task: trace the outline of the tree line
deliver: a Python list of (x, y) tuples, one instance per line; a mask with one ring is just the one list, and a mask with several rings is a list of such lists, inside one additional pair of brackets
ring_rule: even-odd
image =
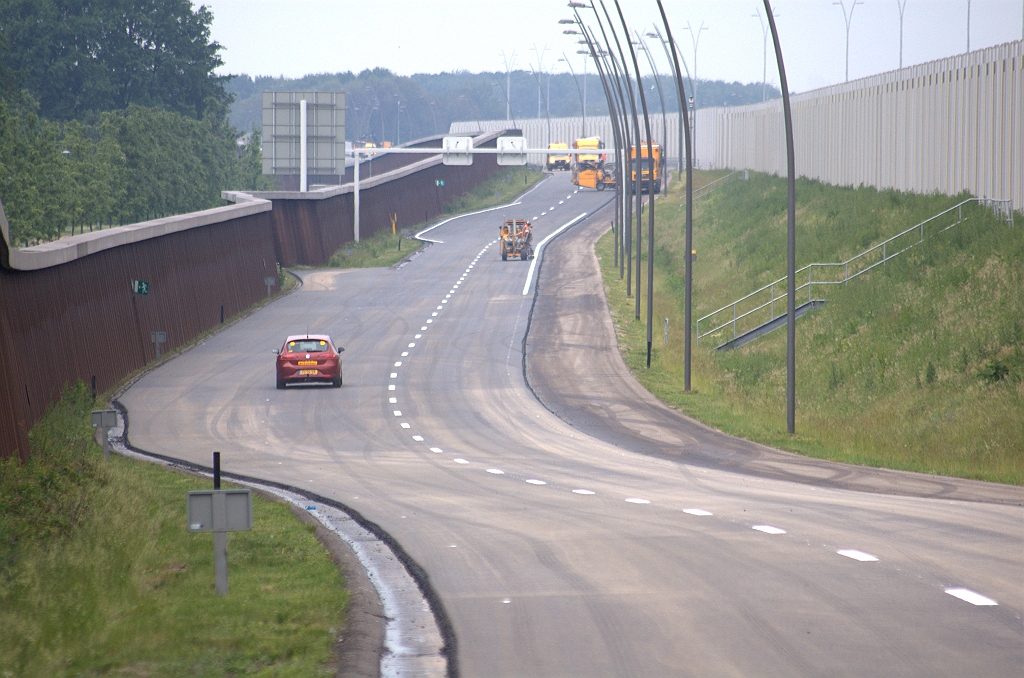
[[(507, 75), (503, 72), (419, 74), (399, 76), (382, 67), (355, 74), (351, 72), (312, 74), (296, 79), (241, 75), (226, 82), (226, 90), (234, 96), (230, 117), (232, 124), (243, 129), (261, 125), (262, 91), (344, 91), (346, 95), (346, 136), (349, 141), (406, 141), (446, 132), (453, 121), (504, 120), (508, 108), (513, 121), (531, 118), (580, 116), (585, 93), (588, 115), (607, 115), (607, 106), (599, 77), (591, 71), (585, 76), (581, 73), (536, 74), (530, 71), (516, 70)], [(760, 83), (746, 84), (698, 80), (696, 107), (760, 103), (764, 94)], [(656, 89), (660, 83), (667, 113), (678, 111), (674, 80), (663, 73), (657, 80), (649, 76), (644, 79), (649, 111), (661, 113), (661, 100)], [(770, 85), (765, 89), (768, 100), (781, 96), (779, 89)]]
[(12, 244), (21, 246), (53, 240), (64, 235), (223, 205), (219, 192), (226, 189), (255, 190), (271, 187), (262, 173), (259, 133), (252, 135), (247, 145), (238, 145), (239, 132), (227, 120), (232, 97), (224, 88), (226, 78), (212, 72), (221, 64), (220, 45), (210, 39), (211, 12), (204, 6), (194, 10), (189, 0), (0, 0), (0, 195), (10, 226)]

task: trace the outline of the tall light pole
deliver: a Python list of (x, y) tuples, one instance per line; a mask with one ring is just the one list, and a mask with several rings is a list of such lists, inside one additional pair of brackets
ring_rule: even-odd
[[(616, 162), (620, 164), (623, 153), (624, 142), (620, 125), (621, 119), (617, 100), (614, 96), (609, 73), (602, 59), (607, 53), (596, 41), (583, 23), (576, 9), (587, 6), (582, 3), (570, 2), (569, 6), (573, 9), (575, 21), (584, 39), (582, 43), (586, 44), (587, 50), (579, 50), (579, 54), (589, 54), (594, 60), (598, 76), (605, 94), (611, 124)], [(623, 213), (623, 180), (616, 182), (616, 216), (613, 226), (615, 265), (619, 268), (620, 280), (623, 273), (622, 239)], [(572, 23), (572, 20), (559, 20), (560, 24)]]
[(511, 120), (511, 106), (510, 101), (511, 97), (510, 82), (510, 76), (511, 70), (514, 66), (516, 55), (514, 49), (510, 57), (506, 57), (504, 50), (501, 53), (505, 67), (506, 75), (506, 86), (505, 90), (506, 104), (506, 121)]
[(902, 69), (903, 65), (903, 36), (904, 16), (904, 12), (907, 0), (896, 0), (899, 9), (900, 23), (900, 32), (899, 55), (899, 68)]
[[(660, 76), (654, 63), (653, 56), (639, 32), (634, 31), (637, 38), (637, 43), (640, 49), (645, 53), (653, 75), (659, 96), (663, 126), (662, 148), (667, 150), (667, 121), (665, 109), (665, 101), (660, 80)], [(664, 183), (664, 189), (667, 193), (667, 182)], [(664, 160), (664, 153), (661, 158)]]
[[(633, 143), (626, 154), (632, 156), (632, 149), (635, 147), (639, 162), (639, 147), (641, 135), (639, 127), (639, 117), (636, 105), (636, 101), (624, 51), (613, 22), (603, 0), (598, 0), (607, 22), (618, 52), (621, 69), (622, 87), (627, 92), (629, 101), (634, 134)], [(636, 219), (636, 238), (637, 248), (636, 252), (635, 307), (635, 319), (640, 320), (641, 256), (642, 232), (642, 203), (640, 191), (640, 173), (638, 172), (636, 181), (630, 176), (633, 188), (633, 202)], [(632, 266), (632, 243), (627, 239), (627, 258)], [(629, 276), (627, 276), (627, 295), (629, 292)], [(625, 174), (633, 174), (627, 169)], [(631, 222), (627, 221), (627, 230)], [(630, 164), (633, 159), (627, 158)]]
[[(653, 146), (650, 122), (640, 67), (632, 43), (629, 39), (629, 31), (619, 1), (614, 1), (629, 49), (635, 73), (644, 121), (644, 130), (646, 135), (647, 159), (649, 167), (648, 197), (648, 244), (646, 333), (647, 347), (646, 366), (650, 368), (652, 355), (653, 333), (653, 291), (654, 257), (655, 196), (653, 192), (654, 166)], [(639, 141), (636, 148), (637, 163), (637, 183), (642, 185), (643, 158)], [(638, 227), (638, 274), (637, 278), (638, 286), (637, 300), (639, 312), (639, 289), (641, 254), (640, 248), (641, 242), (639, 237), (640, 231)]]
[(967, 0), (967, 21), (966, 50), (969, 54), (970, 50), (970, 22), (971, 4), (971, 0)]
[[(769, 27), (765, 22), (759, 10), (753, 16), (759, 19), (762, 28), (763, 38), (763, 68), (762, 91), (762, 102), (766, 101), (766, 74), (767, 52), (767, 38), (770, 32)], [(901, 28), (902, 26), (902, 10), (901, 12)], [(902, 49), (902, 34), (901, 36), (901, 51)], [(903, 0), (904, 4), (907, 1)], [(775, 16), (778, 17), (777, 13)]]
[(708, 30), (702, 21), (700, 27), (695, 31), (688, 20), (687, 28), (691, 35), (691, 40), (693, 44), (694, 56), (694, 63), (693, 80), (691, 84), (691, 111), (692, 113), (690, 121), (691, 127), (691, 133), (695, 144), (696, 132), (696, 113), (698, 78), (698, 66), (697, 59), (700, 36), (703, 31)]
[[(566, 63), (577, 89), (580, 100), (583, 113), (582, 120), (582, 130), (581, 137), (586, 137), (586, 104), (584, 96), (567, 56), (563, 51), (563, 56), (558, 61)], [(564, 33), (569, 33), (569, 31), (564, 31)], [(570, 33), (576, 33), (574, 30)]]
[(769, 0), (763, 0), (773, 39), (779, 71), (782, 94), (787, 148), (787, 183), (788, 187), (787, 208), (787, 429), (790, 435), (795, 433), (795, 289), (796, 252), (795, 243), (795, 157), (792, 118), (788, 84), (779, 38)]
[(696, 102), (698, 79), (698, 65), (697, 61), (699, 42), (702, 32), (708, 30), (702, 20), (701, 25), (695, 32), (689, 21), (687, 23), (687, 29), (690, 33), (693, 46), (694, 56), (694, 63), (693, 80), (691, 84), (691, 94)]
[[(544, 73), (543, 64), (543, 59), (544, 55), (548, 49), (547, 45), (544, 46), (543, 50), (538, 50), (537, 46), (535, 43), (532, 48), (537, 56), (537, 70), (542, 74)], [(538, 107), (537, 118), (541, 118), (541, 99), (542, 97), (540, 80), (537, 78), (538, 88)]]
[[(547, 121), (547, 144), (551, 144), (551, 123), (549, 111), (548, 110)], [(531, 64), (531, 70), (534, 76), (538, 86), (538, 94), (540, 97), (541, 89), (541, 81), (536, 69), (535, 70)], [(538, 99), (538, 120), (540, 117), (540, 102)]]
[[(623, 134), (623, 153), (619, 162), (623, 188), (624, 238), (625, 257), (620, 258), (620, 266), (625, 265), (626, 291), (628, 298), (631, 293), (632, 261), (632, 211), (626, 205), (636, 203), (637, 217), (639, 221), (640, 211), (637, 183), (633, 181), (628, 167), (630, 147), (634, 143), (639, 143), (639, 132), (635, 100), (626, 70), (622, 49), (603, 0), (599, 0), (613, 37), (619, 54), (619, 60), (611, 50), (611, 44), (603, 22), (595, 4), (586, 5), (582, 3), (571, 2), (570, 7), (588, 7), (593, 10), (603, 38), (603, 44), (608, 46), (607, 55), (622, 113), (621, 122)], [(631, 140), (630, 135), (634, 133), (627, 121), (630, 111), (634, 122), (636, 138)], [(634, 197), (632, 203), (627, 202), (631, 185)], [(630, 108), (628, 112), (626, 106), (627, 100)], [(639, 319), (639, 309), (637, 309), (637, 319)]]
[(862, 0), (853, 0), (848, 14), (845, 8), (844, 0), (835, 0), (832, 4), (840, 6), (843, 11), (846, 29), (846, 63), (845, 76), (846, 82), (849, 82), (849, 41), (850, 29), (852, 21), (852, 15), (856, 6), (863, 4)]
[[(679, 69), (680, 60), (687, 74), (687, 79), (692, 83), (689, 73), (688, 66), (675, 44), (671, 42), (672, 50), (670, 54), (669, 47), (670, 41), (662, 36), (659, 28), (655, 25), (655, 33), (647, 33), (647, 37), (657, 37), (662, 44), (671, 67), (673, 75), (677, 81), (677, 95), (679, 130), (679, 153), (678, 174), (681, 179), (684, 169), (684, 124), (688, 134), (689, 129), (688, 116), (686, 108), (686, 98), (682, 82), (682, 73)], [(667, 30), (667, 19), (663, 18)]]
[[(685, 244), (686, 256), (685, 263), (684, 322), (685, 326), (684, 339), (684, 392), (690, 392), (691, 388), (692, 305), (692, 278), (693, 274), (692, 245), (693, 240), (692, 227), (692, 177), (693, 163), (692, 140), (689, 127), (685, 90), (679, 65), (680, 55), (672, 36), (666, 13), (661, 0), (656, 0), (665, 27), (667, 40), (663, 40), (663, 44), (671, 46), (671, 62), (674, 67), (677, 89), (677, 94), (680, 104), (679, 108), (681, 131), (685, 128), (686, 153), (685, 224)], [(657, 31), (659, 38), (661, 31)]]

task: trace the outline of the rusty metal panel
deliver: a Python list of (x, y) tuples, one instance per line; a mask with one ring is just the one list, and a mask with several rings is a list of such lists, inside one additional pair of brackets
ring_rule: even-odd
[[(41, 417), (66, 386), (80, 380), (90, 384), (95, 376), (97, 391), (107, 390), (156, 357), (149, 332), (159, 330), (167, 332), (166, 351), (179, 346), (220, 323), (222, 305), (227, 319), (266, 295), (264, 277), (277, 274), (272, 241), (270, 213), (262, 213), (110, 249), (63, 265), (32, 271), (0, 270), (0, 311), (3, 315), (0, 372), (6, 378), (0, 401), (4, 412), (1, 419), (0, 456), (27, 455), (27, 428)], [(134, 278), (150, 282), (150, 293), (145, 296), (134, 294), (131, 285)]]
[[(353, 195), (347, 193), (321, 200), (274, 200), (272, 211), (245, 216), (104, 250), (57, 266), (24, 272), (0, 266), (0, 456), (28, 456), (28, 430), (59, 397), (64, 387), (80, 380), (90, 384), (95, 377), (97, 392), (106, 391), (156, 358), (150, 331), (167, 332), (166, 352), (219, 325), (222, 308), (225, 319), (247, 308), (267, 294), (263, 278), (276, 275), (276, 263), (322, 265), (340, 248), (353, 240)], [(361, 223), (364, 236), (390, 228), (390, 214), (397, 214), (399, 225), (410, 225), (441, 215), (446, 199), (469, 191), (499, 169), (495, 156), (477, 156), (472, 167), (433, 166), (362, 191)], [(148, 280), (151, 292), (145, 296), (132, 293), (132, 280)], [(7, 264), (6, 247), (0, 237), (0, 262)], [(435, 186), (438, 178), (447, 182), (444, 195)]]

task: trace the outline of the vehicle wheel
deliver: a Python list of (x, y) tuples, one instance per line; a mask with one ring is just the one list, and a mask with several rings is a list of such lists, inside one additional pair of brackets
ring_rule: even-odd
[(605, 190), (606, 185), (602, 182), (603, 183), (598, 183), (596, 187), (598, 191), (602, 191)]
[(507, 261), (507, 253), (504, 251), (502, 251), (501, 256), (502, 261)]
[(331, 383), (334, 388), (340, 388), (342, 385), (342, 377), (340, 373), (339, 372), (339, 377)]
[(284, 380), (278, 379), (277, 378), (276, 385), (277, 390), (281, 390), (285, 389), (285, 384)]

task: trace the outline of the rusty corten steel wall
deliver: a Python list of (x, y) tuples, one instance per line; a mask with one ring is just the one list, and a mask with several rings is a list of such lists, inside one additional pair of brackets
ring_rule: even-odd
[[(267, 294), (263, 278), (276, 275), (270, 211), (105, 250), (58, 266), (32, 271), (0, 270), (0, 371), (5, 381), (0, 393), (0, 458), (17, 452), (24, 460), (28, 455), (27, 431), (59, 397), (64, 387), (81, 379), (89, 385), (95, 376), (97, 391), (105, 391), (155, 358), (155, 348), (150, 339), (150, 331), (165, 331), (168, 337), (162, 353), (179, 346), (220, 323), (222, 305), (225, 319), (245, 309)], [(151, 290), (147, 296), (132, 294), (133, 279), (149, 281)]]
[[(267, 293), (263, 278), (276, 275), (276, 263), (321, 265), (353, 237), (351, 193), (323, 200), (273, 200), (273, 210), (112, 248), (53, 267), (25, 272), (0, 266), (0, 457), (28, 456), (28, 430), (59, 397), (64, 387), (81, 379), (89, 385), (95, 376), (97, 392), (106, 391), (156, 357), (149, 332), (166, 331), (167, 339), (163, 352), (176, 348), (220, 324), (222, 305), (225, 319), (249, 307)], [(494, 155), (476, 156), (471, 167), (435, 165), (361, 192), (361, 232), (368, 236), (391, 225), (389, 215), (397, 213), (400, 228), (442, 214), (445, 202), (472, 189), (498, 169)], [(150, 295), (133, 295), (130, 282), (136, 279), (150, 282)], [(0, 237), (0, 260), (7, 261), (5, 245)], [(444, 189), (434, 184), (444, 178)]]
[[(390, 229), (390, 215), (397, 214), (398, 228), (413, 226), (443, 214), (445, 203), (469, 191), (490, 177), (499, 169), (495, 155), (476, 155), (472, 166), (449, 166), (437, 164), (403, 177), (360, 191), (360, 237), (368, 237), (384, 229)], [(279, 262), (284, 266), (304, 265), (317, 266), (326, 264), (334, 252), (353, 239), (353, 197), (351, 192), (320, 200), (274, 199), (275, 246)], [(494, 147), (497, 141), (491, 140), (480, 147)], [(435, 182), (444, 179), (445, 187), (438, 187)]]

